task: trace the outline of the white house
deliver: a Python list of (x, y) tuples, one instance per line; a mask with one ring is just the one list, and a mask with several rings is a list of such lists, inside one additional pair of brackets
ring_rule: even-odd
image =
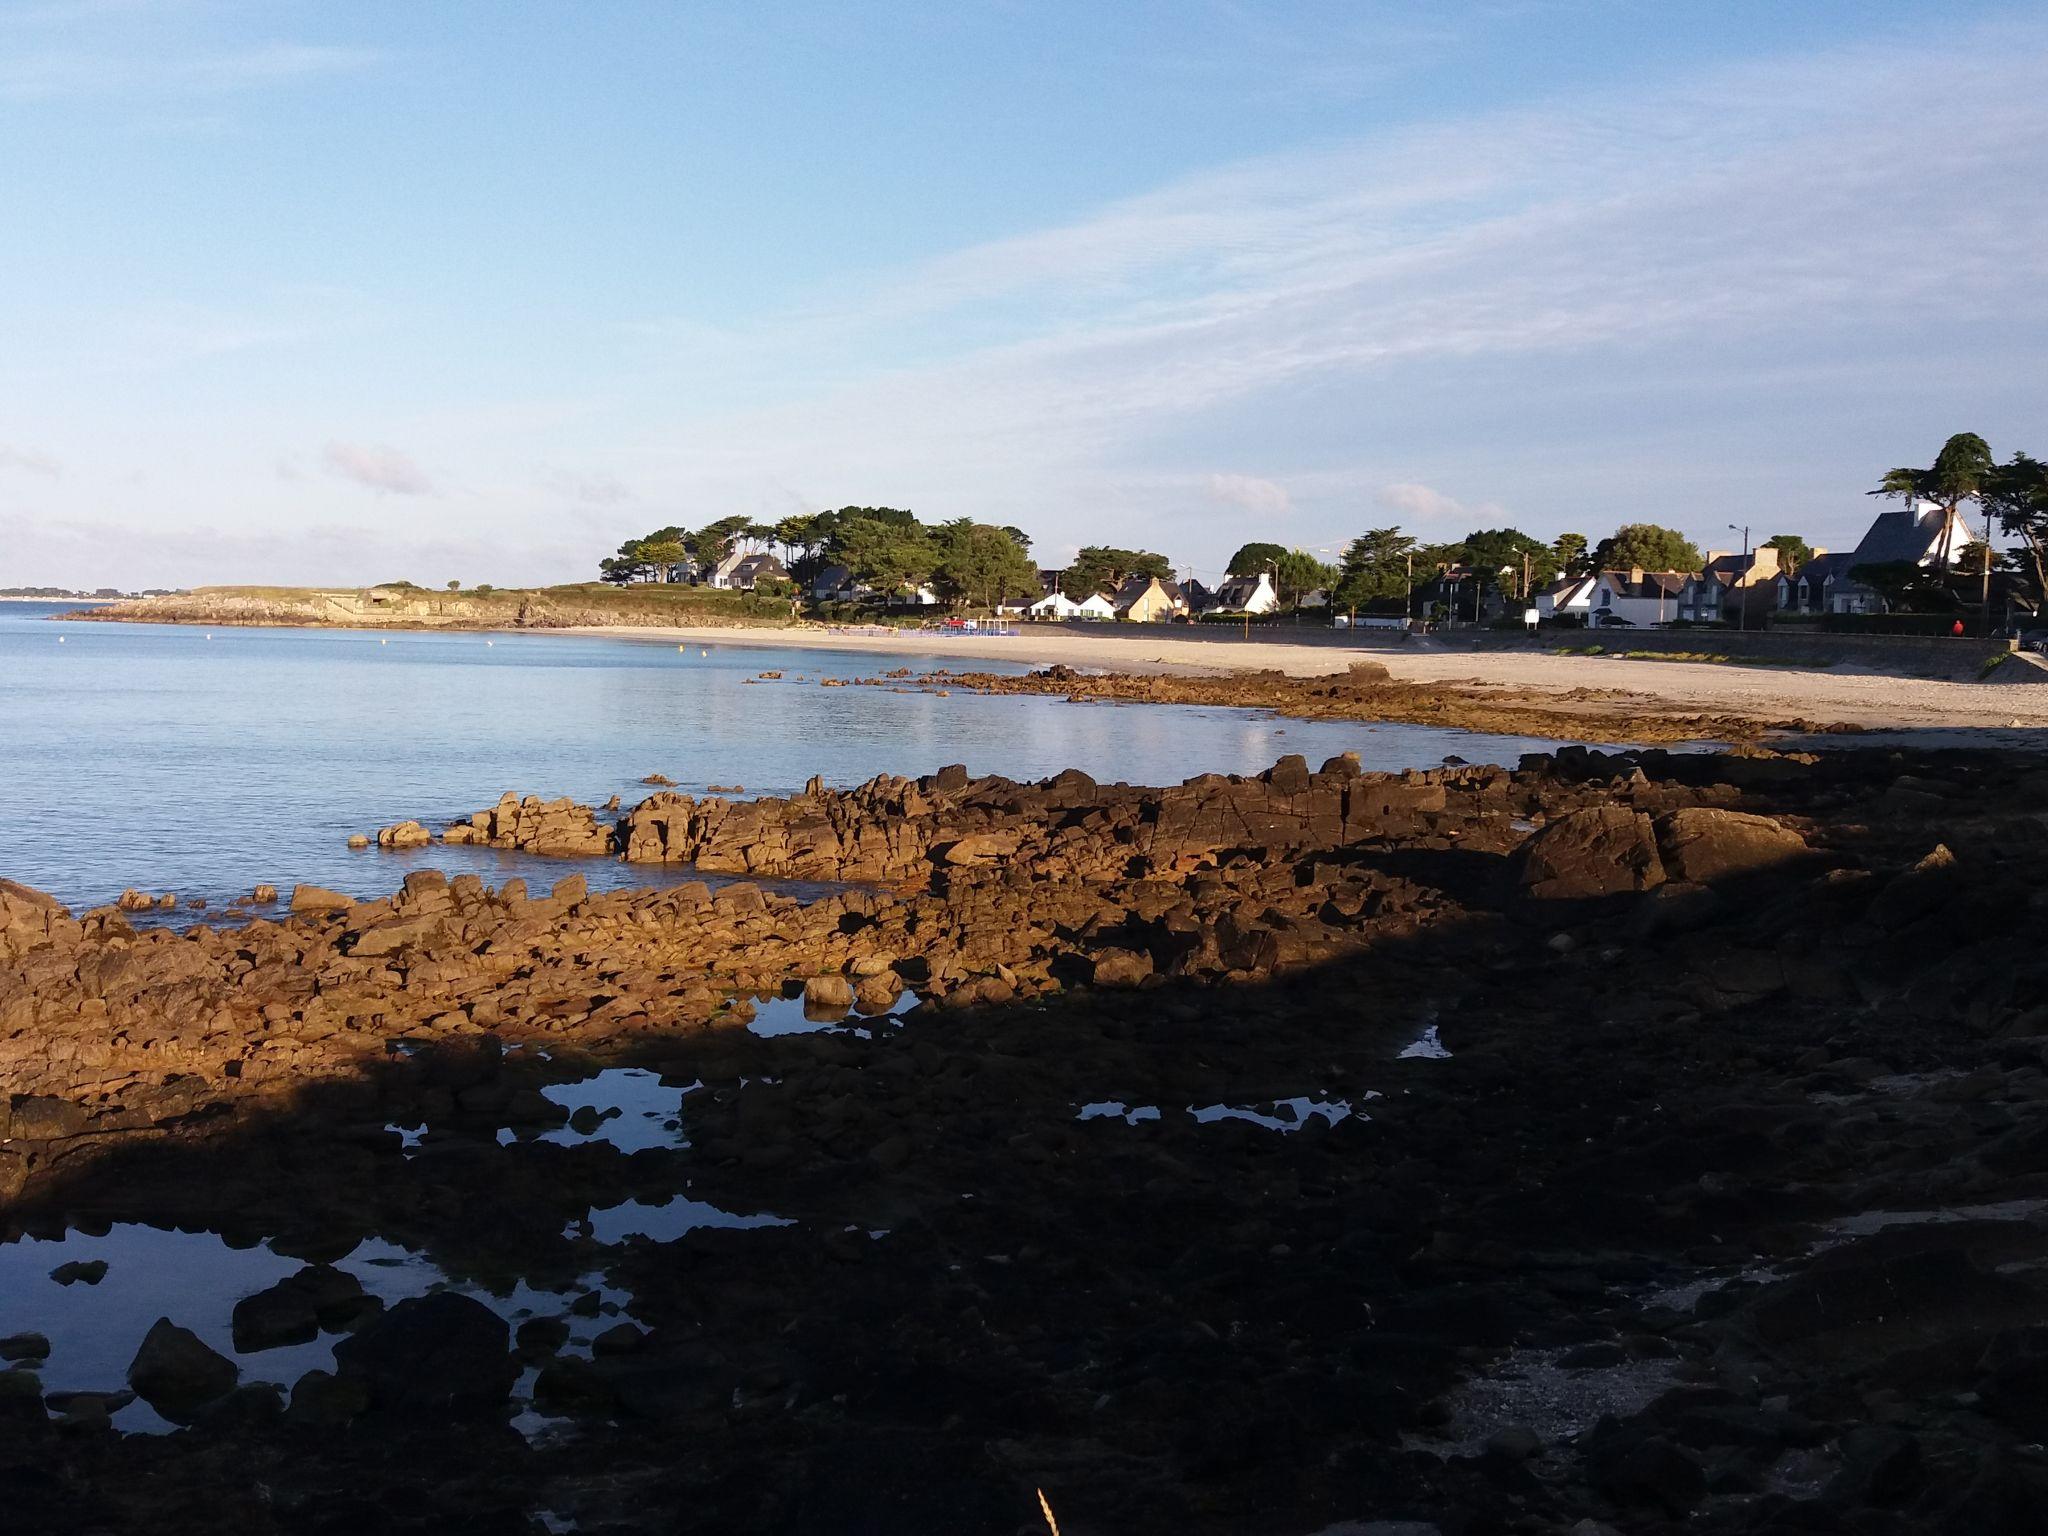
[(749, 556), (736, 547), (712, 566), (706, 579), (708, 585), (718, 589), (731, 589), (734, 585), (734, 575)]
[(1529, 606), (1536, 608), (1540, 619), (1572, 618), (1581, 623), (1587, 622), (1597, 581), (1593, 574), (1561, 578), (1533, 596)]
[(1685, 572), (1645, 572), (1640, 567), (1624, 571), (1603, 571), (1596, 574), (1588, 620), (1592, 627), (1648, 627), (1667, 624), (1680, 617), (1681, 595), (1691, 576)]
[(788, 580), (788, 573), (780, 559), (771, 552), (761, 551), (747, 556), (739, 561), (728, 574), (726, 585), (734, 589), (751, 592), (762, 580)]
[(1256, 615), (1272, 612), (1279, 607), (1279, 598), (1268, 573), (1262, 571), (1253, 576), (1235, 576), (1227, 578), (1216, 590), (1216, 601), (1212, 611)]
[(1024, 609), (1030, 618), (1060, 620), (1075, 618), (1081, 615), (1082, 605), (1077, 603), (1056, 588)]

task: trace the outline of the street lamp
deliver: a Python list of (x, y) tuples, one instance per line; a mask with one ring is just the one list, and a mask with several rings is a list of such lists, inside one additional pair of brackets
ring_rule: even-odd
[[(1743, 564), (1737, 575), (1738, 588), (1749, 573), (1751, 529), (1747, 526), (1738, 527), (1732, 523), (1726, 526), (1732, 531), (1741, 532), (1743, 539)], [(1747, 625), (1747, 600), (1745, 595), (1739, 609), (1739, 629), (1746, 631)]]

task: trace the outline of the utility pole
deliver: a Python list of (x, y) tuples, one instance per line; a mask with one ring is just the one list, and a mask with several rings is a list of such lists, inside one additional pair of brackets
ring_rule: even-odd
[(1986, 520), (1986, 532), (1983, 553), (1982, 592), (1981, 604), (1983, 615), (1984, 634), (1988, 637), (1991, 633), (1989, 601), (1989, 591), (1993, 554), (1991, 542), (1993, 527), (1992, 514), (1988, 506), (1985, 510)]
[(1747, 526), (1738, 527), (1732, 523), (1726, 526), (1732, 531), (1739, 531), (1743, 537), (1743, 564), (1737, 575), (1737, 588), (1742, 597), (1739, 613), (1739, 630), (1747, 631), (1748, 592), (1754, 585), (1744, 586), (1749, 576), (1751, 529)]

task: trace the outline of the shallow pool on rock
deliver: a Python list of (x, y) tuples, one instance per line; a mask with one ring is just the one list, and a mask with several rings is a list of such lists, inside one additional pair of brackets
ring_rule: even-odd
[(560, 1145), (575, 1146), (603, 1142), (627, 1154), (650, 1148), (688, 1146), (688, 1139), (682, 1125), (682, 1099), (695, 1085), (679, 1086), (665, 1084), (658, 1073), (638, 1068), (615, 1068), (601, 1071), (581, 1081), (548, 1085), (539, 1090), (545, 1098), (571, 1112), (568, 1124), (541, 1132), (533, 1140)]
[[(666, 1202), (654, 1203), (631, 1199), (614, 1206), (591, 1209), (586, 1220), (590, 1235), (600, 1244), (613, 1245), (637, 1236), (659, 1243), (675, 1240), (698, 1228), (753, 1229), (792, 1226), (795, 1220), (767, 1213), (750, 1215), (738, 1214), (680, 1194)], [(584, 1223), (571, 1223), (569, 1235), (581, 1233)]]
[[(160, 1316), (190, 1330), (240, 1368), (240, 1384), (272, 1382), (287, 1390), (310, 1369), (334, 1369), (333, 1347), (346, 1334), (324, 1331), (311, 1340), (237, 1352), (232, 1321), (236, 1303), (307, 1269), (307, 1261), (277, 1253), (266, 1244), (234, 1247), (222, 1235), (119, 1223), (102, 1235), (75, 1231), (55, 1239), (24, 1238), (0, 1245), (0, 1336), (33, 1331), (48, 1339), (51, 1351), (39, 1373), (46, 1392), (118, 1393), (127, 1390), (127, 1371), (144, 1336)], [(590, 1338), (621, 1311), (630, 1298), (591, 1272), (563, 1292), (542, 1291), (521, 1280), (497, 1292), (475, 1282), (455, 1281), (423, 1254), (374, 1237), (332, 1264), (384, 1305), (447, 1288), (475, 1297), (514, 1325), (525, 1316), (567, 1314), (572, 1301), (595, 1290), (600, 1296), (598, 1317), (571, 1316), (571, 1349), (587, 1349)], [(158, 1433), (174, 1427), (139, 1399), (112, 1414), (116, 1428)], [(97, 1261), (108, 1265), (100, 1282), (59, 1284), (50, 1273), (65, 1263)]]

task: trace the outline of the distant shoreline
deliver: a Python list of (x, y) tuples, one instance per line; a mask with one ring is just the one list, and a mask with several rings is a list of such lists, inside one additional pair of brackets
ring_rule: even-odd
[[(862, 631), (859, 626), (798, 625), (743, 606), (737, 598), (576, 588), (496, 594), (407, 592), (373, 610), (362, 603), (367, 592), (225, 588), (109, 606), (79, 616), (89, 622), (171, 623), (223, 628), (262, 626), (601, 638), (678, 646), (750, 645), (862, 655), (929, 658), (936, 664), (1005, 661), (1139, 675), (1194, 675), (1266, 670), (1308, 680), (1344, 673), (1358, 659), (1381, 663), (1394, 681), (1471, 695), (1498, 707), (1608, 715), (1631, 712), (1660, 720), (1706, 715), (1910, 735), (1918, 745), (2048, 748), (2048, 682), (2013, 687), (1907, 676), (1844, 664), (1821, 669), (1567, 654), (1536, 648), (1480, 648), (1434, 637), (1377, 644), (1186, 634), (1167, 626), (1104, 625), (1099, 633), (1060, 626), (1019, 624), (1014, 634), (1000, 636), (917, 630)], [(721, 622), (683, 622), (699, 604), (712, 608)], [(316, 598), (334, 605), (326, 616), (307, 607)]]

